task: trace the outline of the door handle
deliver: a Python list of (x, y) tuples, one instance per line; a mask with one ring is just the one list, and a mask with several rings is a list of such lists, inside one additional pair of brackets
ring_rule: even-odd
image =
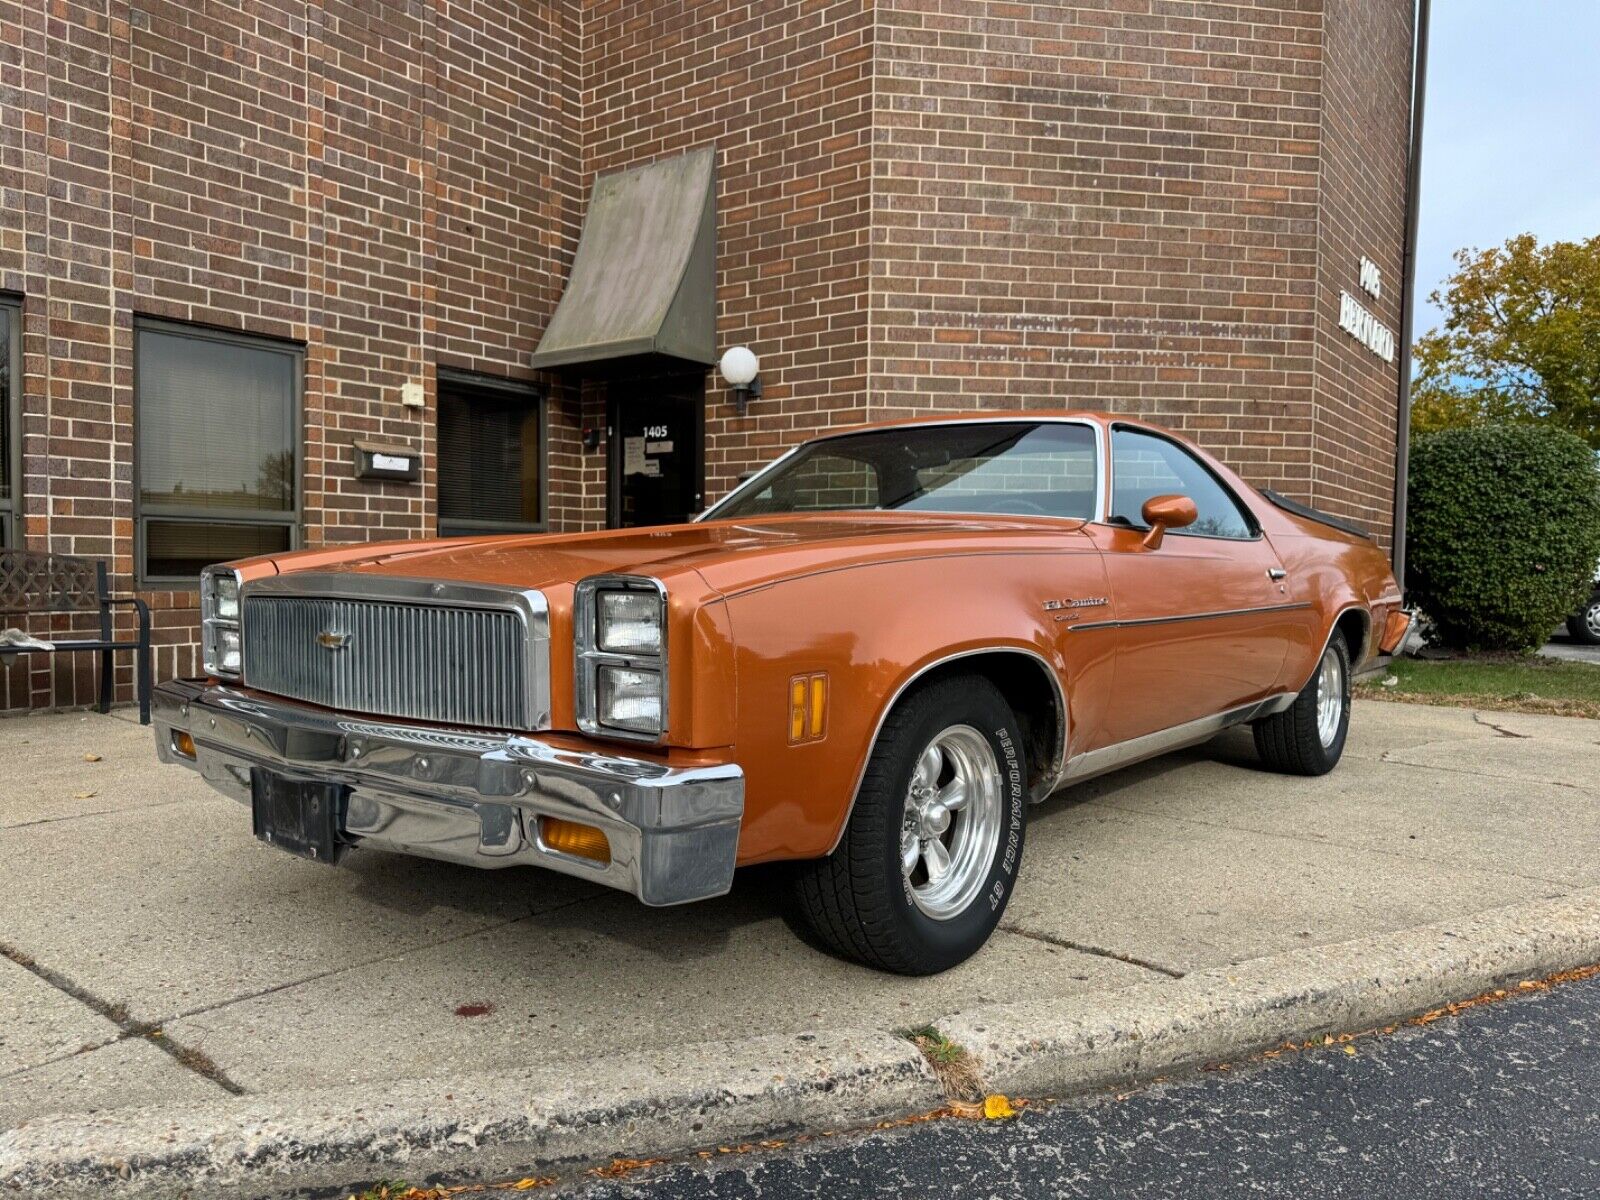
[(1286, 577), (1287, 573), (1285, 569), (1277, 567), (1269, 567), (1266, 571), (1267, 576), (1274, 581), (1281, 581)]

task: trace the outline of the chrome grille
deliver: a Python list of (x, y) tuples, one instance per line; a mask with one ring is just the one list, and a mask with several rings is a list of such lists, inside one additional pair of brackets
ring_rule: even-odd
[(248, 687), (342, 711), (404, 718), (469, 728), (536, 729), (544, 724), (531, 669), (537, 642), (516, 610), (316, 596), (245, 595), (242, 614), (244, 684)]

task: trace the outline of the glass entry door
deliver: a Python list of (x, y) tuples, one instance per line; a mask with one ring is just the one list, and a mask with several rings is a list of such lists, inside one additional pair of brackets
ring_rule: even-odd
[(609, 523), (613, 528), (683, 523), (703, 509), (703, 455), (704, 377), (681, 381), (645, 381), (611, 386), (608, 489)]

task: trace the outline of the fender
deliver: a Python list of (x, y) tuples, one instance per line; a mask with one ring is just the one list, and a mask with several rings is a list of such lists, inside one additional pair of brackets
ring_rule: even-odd
[(939, 668), (966, 658), (1003, 654), (1017, 655), (1037, 663), (1047, 675), (1052, 685), (1056, 716), (1056, 744), (1053, 749), (1051, 767), (1035, 790), (1032, 800), (1037, 803), (1048, 797), (1059, 785), (1065, 775), (1070, 735), (1070, 711), (1058, 670), (1036, 649), (1011, 643), (996, 643), (987, 646), (971, 647), (926, 661), (904, 677), (878, 712), (866, 753), (857, 772), (849, 803), (842, 815), (838, 832), (828, 851), (829, 855), (836, 849), (852, 817), (868, 765), (874, 753), (885, 722), (903, 695), (920, 680)]

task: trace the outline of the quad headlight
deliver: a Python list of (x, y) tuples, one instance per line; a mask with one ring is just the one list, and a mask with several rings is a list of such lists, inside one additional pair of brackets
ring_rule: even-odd
[(656, 741), (664, 735), (667, 725), (666, 656), (666, 595), (658, 580), (640, 577), (607, 576), (585, 580), (578, 586), (575, 604), (577, 708), (578, 726), (587, 733)]
[(662, 677), (659, 672), (603, 663), (597, 666), (596, 689), (596, 713), (598, 722), (604, 726), (654, 736), (662, 732)]
[(660, 655), (662, 646), (662, 607), (659, 595), (654, 592), (602, 590), (596, 593), (596, 639), (598, 648), (607, 653)]
[(237, 678), (241, 675), (242, 659), (240, 624), (240, 582), (237, 573), (225, 567), (208, 567), (201, 574), (200, 594), (202, 625), (202, 651), (203, 667), (207, 674), (225, 678)]

